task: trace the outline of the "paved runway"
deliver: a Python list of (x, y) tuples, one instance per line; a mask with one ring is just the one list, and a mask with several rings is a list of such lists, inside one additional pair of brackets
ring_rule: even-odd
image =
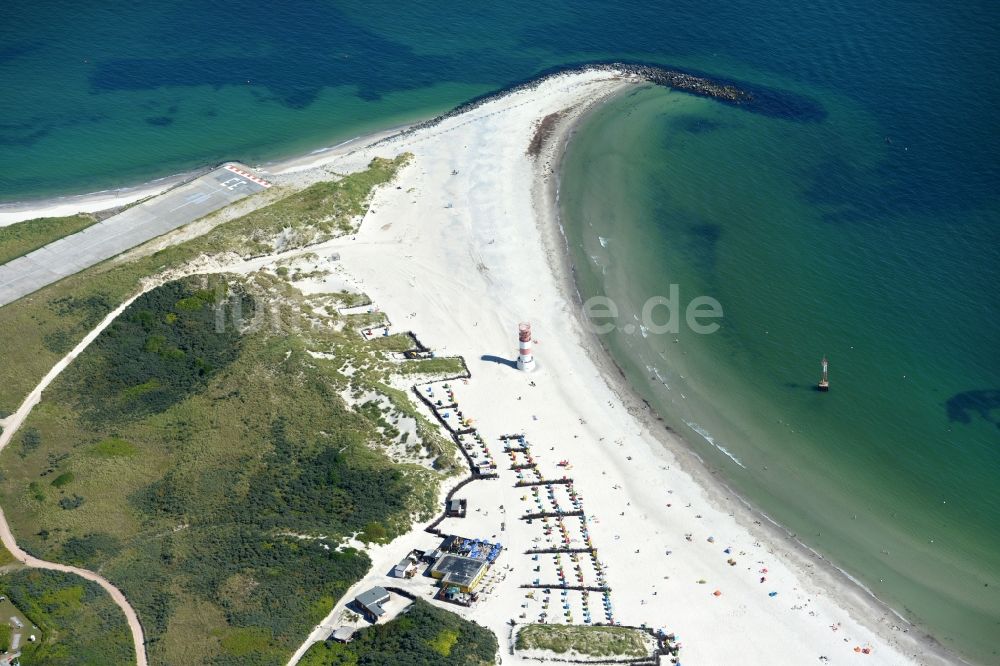
[(0, 307), (46, 286), (213, 212), (250, 194), (261, 191), (270, 185), (241, 166), (227, 165), (85, 229), (0, 266)]

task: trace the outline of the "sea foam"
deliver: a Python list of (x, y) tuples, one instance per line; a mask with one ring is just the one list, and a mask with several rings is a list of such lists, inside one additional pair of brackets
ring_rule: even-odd
[(686, 425), (701, 436), (721, 452), (742, 468), (747, 469), (745, 465), (733, 454), (723, 446), (715, 441), (709, 432), (694, 422), (684, 421)]

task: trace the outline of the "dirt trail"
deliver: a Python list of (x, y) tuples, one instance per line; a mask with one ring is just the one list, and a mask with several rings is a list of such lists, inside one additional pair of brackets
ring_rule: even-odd
[[(125, 615), (132, 635), (138, 666), (148, 666), (143, 629), (136, 613), (120, 590), (99, 574), (85, 569), (38, 559), (26, 553), (18, 546), (8, 524), (4, 513), (0, 508), (0, 539), (9, 552), (19, 561), (29, 567), (72, 573), (96, 583), (106, 590)], [(0, 450), (6, 447), (33, 408), (40, 401), (42, 393), (61, 372), (116, 318), (137, 298), (155, 285), (150, 285), (124, 302), (107, 316), (72, 350), (55, 365), (22, 403), (16, 412), (2, 421), (3, 432), (0, 436)]]
[(26, 553), (18, 547), (8, 525), (2, 509), (0, 509), (0, 539), (9, 552), (19, 561), (29, 567), (72, 573), (98, 584), (107, 592), (124, 613), (130, 628), (137, 657), (136, 661), (139, 666), (147, 666), (147, 660), (144, 646), (144, 637), (143, 630), (137, 615), (121, 591), (100, 575), (88, 570), (67, 565), (40, 560)]

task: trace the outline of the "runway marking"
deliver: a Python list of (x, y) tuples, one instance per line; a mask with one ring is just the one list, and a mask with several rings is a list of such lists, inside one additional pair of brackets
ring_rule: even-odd
[[(263, 188), (272, 187), (270, 183), (233, 165), (224, 165), (234, 176), (229, 178), (215, 170), (190, 186), (190, 190), (162, 195), (64, 238), (54, 241), (23, 256), (0, 265), (0, 308), (59, 280), (158, 236), (178, 228), (240, 199), (251, 193), (249, 186), (252, 182)], [(220, 185), (219, 177), (225, 181), (226, 186)]]
[(212, 195), (201, 193), (195, 197), (169, 210), (170, 213), (193, 203), (200, 203), (204, 201)]
[(268, 188), (273, 184), (248, 172), (238, 168), (228, 163), (224, 168), (245, 178), (263, 187)]
[(236, 189), (247, 185), (247, 181), (241, 177), (234, 177), (222, 182), (221, 184), (226, 190), (232, 191)]

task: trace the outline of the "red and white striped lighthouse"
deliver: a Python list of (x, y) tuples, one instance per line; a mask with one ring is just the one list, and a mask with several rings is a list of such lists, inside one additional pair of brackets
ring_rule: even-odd
[(525, 323), (518, 324), (519, 352), (517, 366), (521, 371), (532, 371), (535, 367), (535, 363), (532, 354), (531, 348), (532, 336), (530, 323)]

